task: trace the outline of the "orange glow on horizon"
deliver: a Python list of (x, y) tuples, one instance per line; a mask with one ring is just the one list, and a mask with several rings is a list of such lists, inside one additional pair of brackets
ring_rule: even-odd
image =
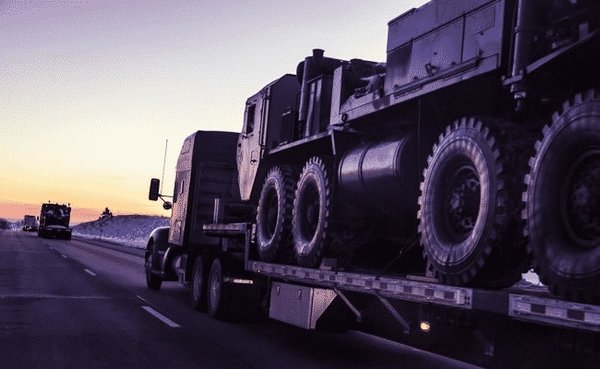
[[(22, 220), (24, 215), (33, 215), (38, 216), (40, 212), (41, 204), (24, 203), (0, 201), (0, 218), (4, 218), (14, 220)], [(73, 224), (90, 221), (97, 220), (106, 206), (97, 208), (80, 208), (75, 205), (71, 204), (72, 208), (71, 219), (71, 223)], [(152, 207), (156, 207), (156, 211), (152, 211), (148, 209), (142, 209), (124, 212), (110, 206), (108, 206), (113, 215), (126, 215), (135, 214), (142, 215), (163, 216), (167, 217), (170, 216), (170, 212), (161, 210), (159, 205), (155, 203), (151, 203)]]

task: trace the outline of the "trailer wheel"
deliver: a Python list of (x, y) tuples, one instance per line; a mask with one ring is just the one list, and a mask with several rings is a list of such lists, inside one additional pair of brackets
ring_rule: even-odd
[(530, 173), (525, 177), (526, 190), (523, 196), (527, 204), (522, 217), (527, 223), (525, 234), (529, 237), (529, 246), (534, 258), (534, 267), (544, 284), (548, 285), (552, 292), (567, 299), (594, 303), (600, 301), (600, 218), (600, 96), (599, 90), (591, 90), (584, 94), (579, 94), (571, 101), (565, 102), (561, 111), (554, 114), (551, 124), (543, 128), (543, 137), (535, 145), (536, 152), (530, 161)]
[(160, 290), (162, 282), (162, 278), (151, 271), (156, 267), (157, 253), (153, 244), (151, 240), (147, 248), (146, 255), (145, 263), (146, 283), (148, 288), (154, 290)]
[(326, 245), (330, 242), (332, 230), (331, 220), (332, 206), (332, 183), (328, 166), (320, 157), (312, 157), (305, 165), (299, 179), (294, 202), (292, 221), (292, 230), (295, 256), (298, 264), (307, 267), (317, 267), (321, 261)]
[(229, 266), (226, 260), (222, 258), (216, 258), (213, 262), (210, 270), (208, 283), (207, 300), (208, 313), (211, 317), (222, 320), (229, 320), (235, 317), (235, 308), (241, 304), (238, 300), (236, 303), (232, 283), (225, 283), (225, 276), (229, 276), (230, 273)]
[(519, 215), (522, 208), (521, 193), (523, 189), (522, 180), (526, 166), (526, 157), (531, 144), (530, 136), (511, 123), (491, 118), (482, 119), (462, 118), (446, 128), (427, 161), (419, 201), (419, 230), (425, 258), (436, 277), (446, 284), (463, 285), (468, 284), (492, 287), (504, 287), (520, 279), (522, 270), (527, 269), (528, 263), (522, 231), (523, 224)]
[(206, 303), (207, 275), (208, 257), (201, 255), (196, 257), (193, 267), (191, 286), (191, 296), (192, 306), (195, 310), (202, 311), (206, 309)]
[(266, 177), (260, 196), (258, 204), (256, 237), (257, 249), (261, 260), (268, 262), (276, 260), (287, 262), (291, 261), (292, 257), (292, 251), (290, 246), (291, 236), (291, 223), (295, 181), (292, 169), (285, 167), (274, 167), (269, 172)]

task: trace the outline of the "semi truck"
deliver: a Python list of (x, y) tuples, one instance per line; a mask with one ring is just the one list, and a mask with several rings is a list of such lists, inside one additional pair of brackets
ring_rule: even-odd
[[(319, 48), (297, 65), (296, 73), (277, 78), (246, 100), (241, 133), (198, 131), (185, 139), (178, 159), (172, 201), (159, 192), (160, 180), (151, 179), (149, 200), (163, 199), (165, 209), (172, 209), (169, 227), (155, 229), (149, 237), (145, 256), (146, 286), (158, 291), (164, 281), (178, 281), (190, 287), (192, 306), (217, 318), (236, 319), (267, 311), (268, 317), (308, 329), (359, 329), (490, 367), (595, 367), (600, 353), (600, 77), (600, 3), (589, 0), (472, 0), (466, 1), (432, 0), (389, 21), (386, 62), (326, 57)], [(535, 270), (542, 283), (533, 285), (521, 278), (526, 271)]]
[(38, 225), (37, 221), (36, 216), (32, 215), (25, 215), (23, 221), (23, 223), (22, 230), (25, 231), (29, 232), (38, 230)]
[(70, 240), (72, 233), (71, 229), (69, 226), (71, 209), (70, 204), (49, 203), (42, 203), (39, 219), (38, 237), (47, 238), (56, 238)]

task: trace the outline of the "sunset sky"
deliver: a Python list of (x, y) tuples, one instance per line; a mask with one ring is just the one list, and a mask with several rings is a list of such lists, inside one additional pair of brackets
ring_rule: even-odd
[(24, 214), (38, 214), (41, 202), (72, 203), (74, 223), (96, 219), (106, 206), (116, 215), (129, 214), (171, 215), (159, 203), (146, 200), (150, 177), (161, 177), (165, 144), (169, 140), (163, 193), (171, 194), (175, 161), (184, 138), (196, 130), (216, 130), (237, 131), (241, 128), (245, 99), (284, 73), (295, 73), (296, 65), (315, 48), (325, 49), (325, 55), (342, 59), (359, 58), (385, 62), (387, 22), (409, 9), (421, 5), (424, 1), (385, 0), (377, 1), (353, 0), (261, 0), (181, 1), (101, 0), (61, 1), (25, 0), (0, 0), (0, 217), (21, 220)]

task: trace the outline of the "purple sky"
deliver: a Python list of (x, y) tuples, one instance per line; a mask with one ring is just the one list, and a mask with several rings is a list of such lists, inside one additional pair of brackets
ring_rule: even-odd
[(38, 204), (47, 200), (72, 203), (75, 217), (90, 217), (108, 206), (116, 213), (144, 213), (168, 215), (157, 203), (146, 201), (149, 178), (161, 176), (165, 139), (170, 140), (164, 192), (171, 191), (173, 168), (183, 138), (198, 129), (238, 131), (241, 127), (245, 99), (279, 76), (295, 72), (296, 65), (315, 48), (323, 48), (327, 56), (345, 59), (356, 58), (384, 61), (388, 21), (425, 1), (367, 1), (363, 0), (319, 1), (266, 0), (260, 1), (183, 1), (179, 0), (147, 1), (132, 0), (36, 1), (0, 0), (0, 173), (0, 217), (21, 218), (25, 204)]

